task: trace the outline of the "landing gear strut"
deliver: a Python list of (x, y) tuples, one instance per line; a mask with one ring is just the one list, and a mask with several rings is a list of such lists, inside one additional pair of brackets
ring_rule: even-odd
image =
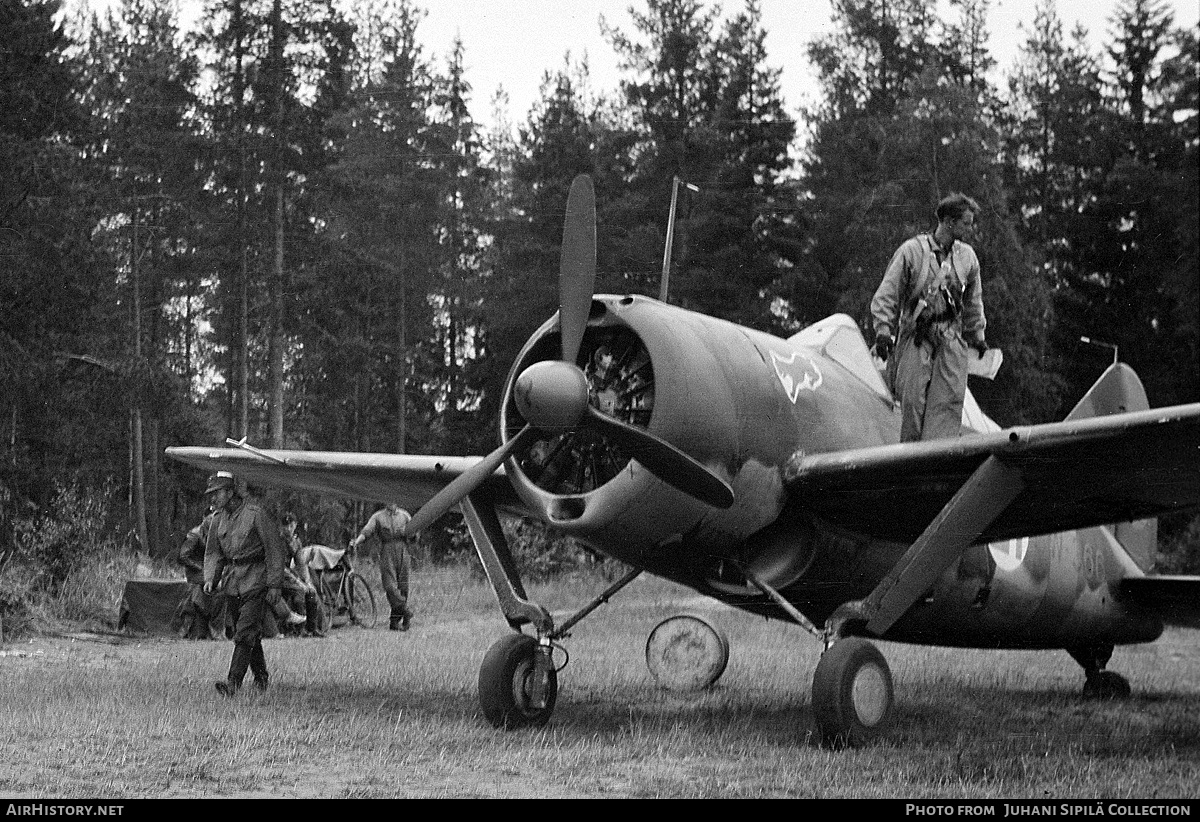
[[(507, 621), (516, 633), (506, 635), (490, 647), (480, 668), (478, 687), (480, 705), (486, 719), (495, 727), (509, 729), (544, 726), (553, 712), (558, 692), (557, 668), (552, 657), (555, 640), (567, 636), (570, 628), (640, 574), (640, 569), (632, 570), (556, 628), (552, 617), (545, 608), (528, 600), (516, 568), (516, 564), (503, 533), (493, 500), (485, 492), (475, 491), (462, 500), (460, 505), (475, 547)], [(537, 638), (519, 632), (526, 623), (534, 626)]]
[(821, 744), (832, 748), (855, 747), (868, 743), (885, 732), (890, 722), (894, 700), (894, 687), (889, 667), (883, 654), (866, 639), (844, 635), (851, 626), (861, 626), (868, 618), (862, 602), (846, 602), (831, 616), (824, 631), (820, 630), (769, 584), (748, 574), (749, 581), (773, 599), (804, 629), (824, 643), (825, 648), (814, 673), (812, 688), (812, 709)]

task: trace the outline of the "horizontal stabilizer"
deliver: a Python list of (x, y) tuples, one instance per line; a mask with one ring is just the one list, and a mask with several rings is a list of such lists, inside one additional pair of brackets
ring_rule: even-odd
[(1151, 575), (1140, 577), (1129, 577), (1122, 580), (1118, 587), (1118, 596), (1123, 602), (1133, 604), (1160, 617), (1166, 623), (1200, 629), (1200, 576), (1166, 575)]

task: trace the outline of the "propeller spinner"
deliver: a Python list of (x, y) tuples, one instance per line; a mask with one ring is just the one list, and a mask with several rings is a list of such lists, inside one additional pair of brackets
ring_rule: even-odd
[(514, 389), (514, 402), (527, 425), (516, 435), (442, 489), (417, 511), (408, 525), (408, 533), (416, 533), (449, 511), (490, 476), (509, 456), (528, 447), (541, 436), (587, 427), (613, 441), (661, 480), (714, 507), (729, 508), (735, 499), (729, 485), (705, 466), (654, 434), (606, 415), (590, 405), (587, 377), (576, 362), (585, 332), (594, 289), (596, 249), (594, 189), (589, 175), (578, 175), (572, 183), (566, 208), (559, 279), (559, 318), (561, 334), (561, 359), (536, 362), (519, 374)]

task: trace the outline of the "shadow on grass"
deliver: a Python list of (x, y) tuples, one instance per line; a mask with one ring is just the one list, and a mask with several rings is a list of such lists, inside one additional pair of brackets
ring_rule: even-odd
[[(948, 751), (956, 757), (956, 767), (967, 772), (994, 770), (987, 760), (1019, 759), (1030, 754), (1070, 749), (1083, 756), (1116, 759), (1156, 755), (1166, 748), (1200, 750), (1200, 733), (1186, 717), (1195, 713), (1190, 698), (1154, 693), (1121, 701), (1084, 699), (1078, 692), (1049, 689), (1023, 690), (981, 686), (960, 686), (913, 700), (897, 700), (890, 728), (878, 745)], [(819, 747), (806, 687), (789, 698), (770, 697), (756, 702), (755, 696), (719, 686), (697, 694), (675, 694), (644, 685), (602, 695), (572, 694), (569, 685), (561, 692), (548, 726), (561, 743), (653, 739), (701, 750), (724, 749), (736, 744)], [(367, 686), (337, 683), (306, 687), (273, 684), (270, 694), (256, 698), (287, 703), (288, 707), (336, 718), (406, 718), (407, 722), (434, 725), (461, 723), (469, 729), (490, 730), (492, 726), (482, 717), (473, 681), (469, 686), (441, 687), (433, 685)], [(543, 729), (517, 729), (515, 739)], [(977, 766), (963, 765), (964, 758), (980, 760)]]

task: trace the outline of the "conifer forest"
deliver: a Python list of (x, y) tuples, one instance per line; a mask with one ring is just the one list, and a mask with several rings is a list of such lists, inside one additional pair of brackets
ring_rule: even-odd
[[(934, 204), (956, 190), (980, 202), (978, 240), (990, 344), (1005, 351), (997, 379), (970, 383), (982, 409), (1003, 426), (1061, 419), (1116, 356), (1136, 369), (1154, 406), (1200, 401), (1200, 146), (1197, 30), (1180, 24), (1161, 0), (1119, 0), (1098, 51), (1041, 0), (1012, 67), (999, 67), (989, 51), (988, 0), (834, 0), (831, 33), (796, 45), (817, 72), (819, 100), (802, 106), (783, 98), (756, 0), (631, 0), (633, 26), (604, 30), (623, 72), (617, 89), (596, 93), (584, 61), (548, 66), (535, 105), (485, 124), (470, 116), (471, 88), (463, 44), (425, 42), (420, 0), (206, 0), (198, 24), (183, 28), (171, 3), (117, 0), (99, 10), (50, 0), (0, 0), (0, 561), (32, 550), (31, 529), (49, 529), (67, 508), (95, 506), (94, 529), (147, 557), (168, 557), (200, 517), (205, 476), (163, 456), (168, 445), (223, 445), (228, 436), (262, 447), (464, 455), (495, 449), (502, 384), (521, 344), (554, 313), (565, 196), (575, 174), (593, 175), (598, 213), (598, 292), (658, 295), (671, 196), (679, 193), (670, 280), (673, 303), (784, 336), (839, 311), (870, 331), (868, 302), (893, 252), (906, 237), (932, 228)], [(1160, 571), (1200, 573), (1200, 518), (1184, 517), (1160, 525)], [(315, 539), (344, 545), (364, 511), (297, 496), (277, 502), (302, 511)]]

